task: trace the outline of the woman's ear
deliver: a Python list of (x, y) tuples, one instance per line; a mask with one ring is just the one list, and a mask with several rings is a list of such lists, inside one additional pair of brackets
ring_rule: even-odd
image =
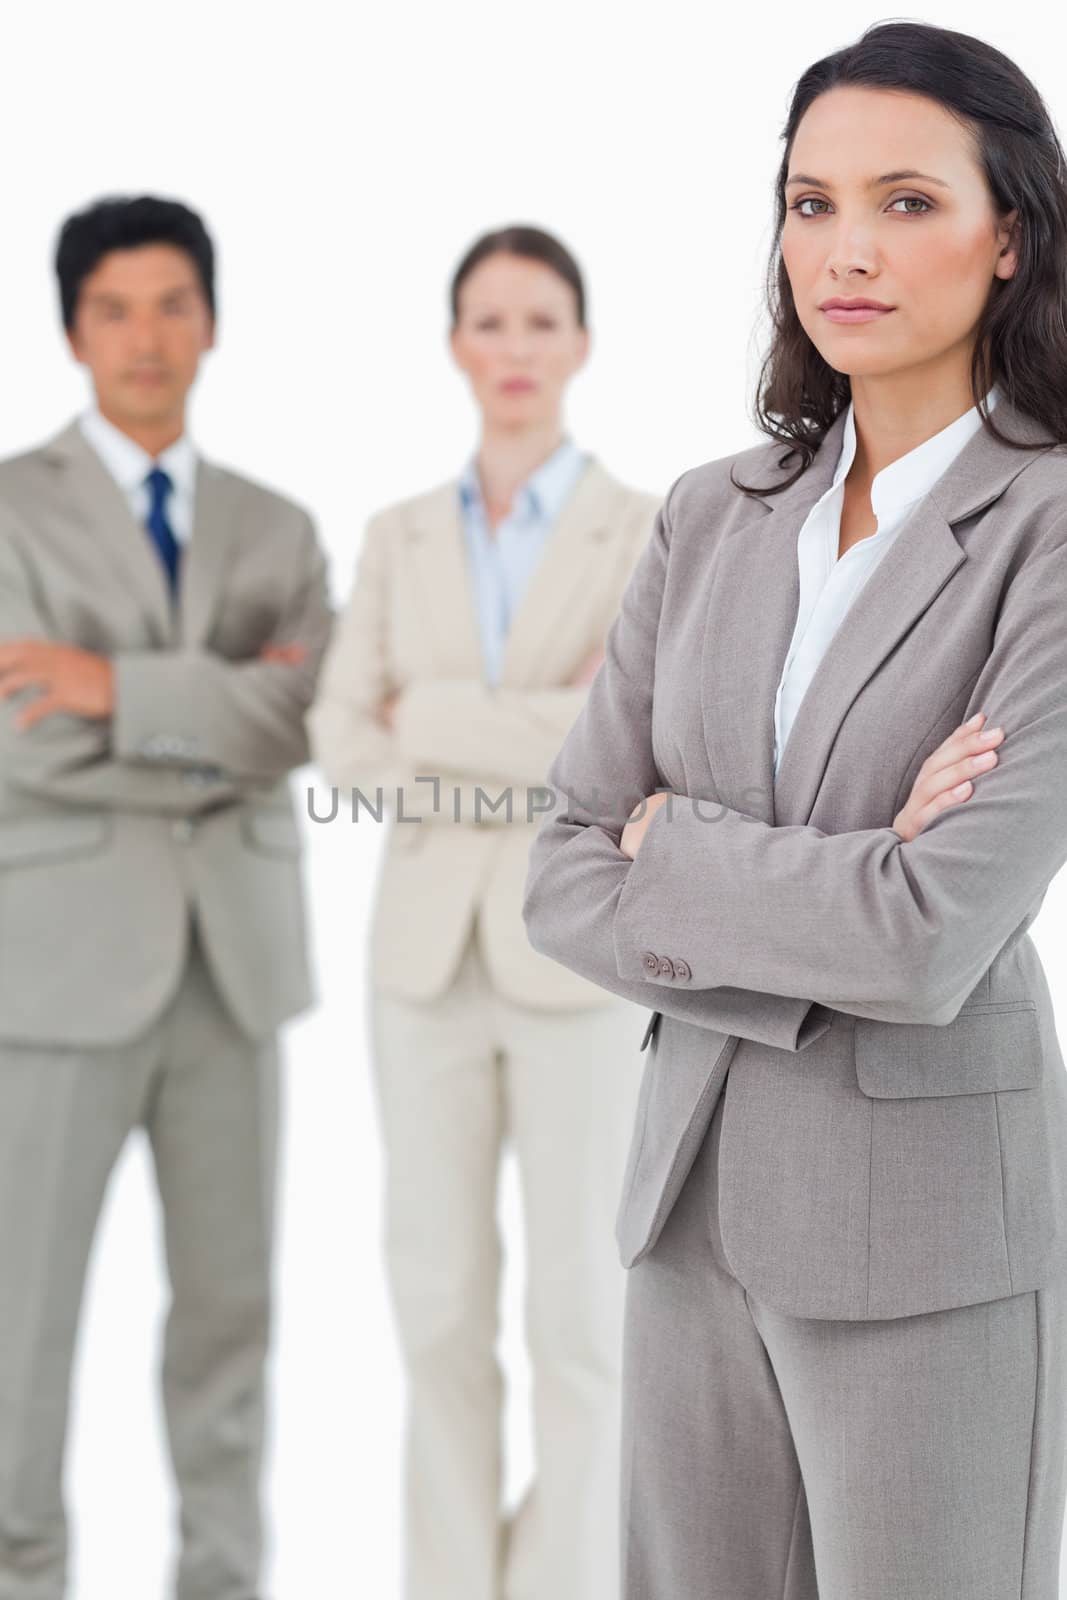
[(1021, 242), (1021, 230), (1019, 226), (1019, 213), (1017, 207), (1007, 214), (1000, 224), (998, 230), (998, 237), (1001, 241), (1001, 246), (994, 269), (995, 275), (1003, 279), (1011, 278), (1017, 269)]

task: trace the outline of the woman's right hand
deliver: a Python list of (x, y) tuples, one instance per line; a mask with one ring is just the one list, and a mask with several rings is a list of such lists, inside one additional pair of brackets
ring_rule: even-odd
[(914, 839), (929, 820), (950, 806), (965, 802), (973, 791), (972, 776), (991, 770), (998, 763), (995, 748), (1005, 736), (1001, 727), (988, 730), (982, 729), (986, 714), (980, 711), (968, 724), (961, 725), (934, 750), (919, 769), (908, 800), (893, 822), (892, 827), (906, 842)]
[(603, 646), (597, 646), (585, 659), (569, 681), (570, 686), (586, 686), (591, 684), (604, 660), (605, 654)]

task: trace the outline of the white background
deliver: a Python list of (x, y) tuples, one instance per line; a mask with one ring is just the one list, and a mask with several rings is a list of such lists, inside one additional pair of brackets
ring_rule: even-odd
[[(183, 198), (202, 212), (219, 245), (219, 348), (204, 364), (191, 429), (203, 452), (269, 482), (312, 508), (331, 556), (336, 599), (346, 594), (365, 518), (373, 509), (454, 474), (474, 444), (475, 415), (445, 348), (446, 281), (463, 248), (484, 228), (520, 219), (552, 228), (572, 246), (587, 272), (594, 343), (592, 362), (572, 388), (571, 431), (623, 479), (662, 493), (683, 468), (756, 442), (749, 411), (759, 346), (757, 323), (782, 128), (792, 86), (806, 66), (884, 16), (851, 4), (726, 6), (557, 3), (264, 4), (262, 0), (189, 0), (171, 7), (101, 0), (92, 5), (8, 6), (0, 71), (0, 124), (5, 220), (0, 288), (0, 454), (52, 434), (84, 403), (85, 385), (61, 338), (51, 252), (61, 217), (103, 193), (149, 191)], [(309, 827), (309, 889), (322, 1004), (286, 1029), (286, 1115), (278, 1265), (279, 1323), (272, 1387), (270, 1600), (398, 1600), (401, 1389), (380, 1262), (380, 1160), (367, 1060), (362, 987), (367, 913), (382, 830)], [(132, 1140), (115, 1177), (94, 1256), (76, 1379), (68, 1478), (75, 1539), (73, 1600), (147, 1600), (160, 1594), (173, 1548), (173, 1513), (155, 1385), (164, 1296), (156, 1207), (139, 1138)], [(1053, 8), (970, 2), (929, 5), (919, 19), (979, 34), (1012, 55), (1035, 79), (1059, 123), (1067, 97)], [(501, 1198), (509, 1250), (503, 1337), (512, 1375), (510, 1493), (528, 1470), (527, 1373), (520, 1336), (522, 1269), (516, 1187), (509, 1165)], [(1062, 1021), (1065, 1017), (1063, 878), (1058, 879), (1035, 930)]]

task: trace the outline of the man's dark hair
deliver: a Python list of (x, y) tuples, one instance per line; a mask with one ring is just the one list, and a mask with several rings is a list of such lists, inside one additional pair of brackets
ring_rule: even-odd
[(573, 289), (576, 297), (577, 321), (582, 328), (586, 327), (587, 311), (586, 293), (581, 271), (573, 255), (557, 237), (539, 228), (523, 224), (512, 224), (484, 234), (472, 244), (454, 271), (449, 290), (449, 298), (453, 328), (459, 320), (459, 294), (463, 283), (477, 265), (493, 254), (505, 253), (536, 261), (551, 268)]
[(63, 324), (68, 331), (73, 327), (81, 284), (107, 253), (152, 244), (168, 244), (184, 251), (195, 264), (211, 314), (215, 316), (214, 245), (200, 216), (181, 202), (148, 195), (105, 197), (67, 218), (60, 229), (55, 254), (55, 269), (58, 276)]

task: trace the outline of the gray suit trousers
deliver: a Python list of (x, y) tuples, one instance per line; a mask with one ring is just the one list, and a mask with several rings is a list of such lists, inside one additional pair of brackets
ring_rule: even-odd
[[(66, 1586), (67, 1538), (61, 1489), (69, 1382), (87, 1262), (108, 1179), (129, 1133), (140, 1125), (148, 1135), (160, 1192), (172, 1302), (166, 1326), (162, 1376), (167, 1433), (181, 1500), (183, 1545), (177, 1578), (178, 1600), (254, 1600), (258, 1590), (261, 1535), (259, 1480), (263, 1425), (263, 1368), (268, 1345), (278, 1062), (275, 1040), (255, 1042), (239, 1030), (217, 994), (194, 933), (179, 988), (155, 1023), (128, 1044), (94, 1048), (0, 1043), (0, 1514), (0, 1600), (61, 1600)], [(114, 1588), (121, 1593), (121, 1550), (115, 1550)]]
[(718, 1147), (725, 1097), (721, 1095), (702, 1148), (656, 1245), (629, 1273), (624, 1347), (622, 1488), (624, 1600), (1056, 1600), (1067, 1480), (1067, 1283), (1058, 1275), (1036, 1290), (935, 1312), (875, 1320), (813, 1319), (782, 1314), (754, 1300), (731, 1270), (718, 1227)]

